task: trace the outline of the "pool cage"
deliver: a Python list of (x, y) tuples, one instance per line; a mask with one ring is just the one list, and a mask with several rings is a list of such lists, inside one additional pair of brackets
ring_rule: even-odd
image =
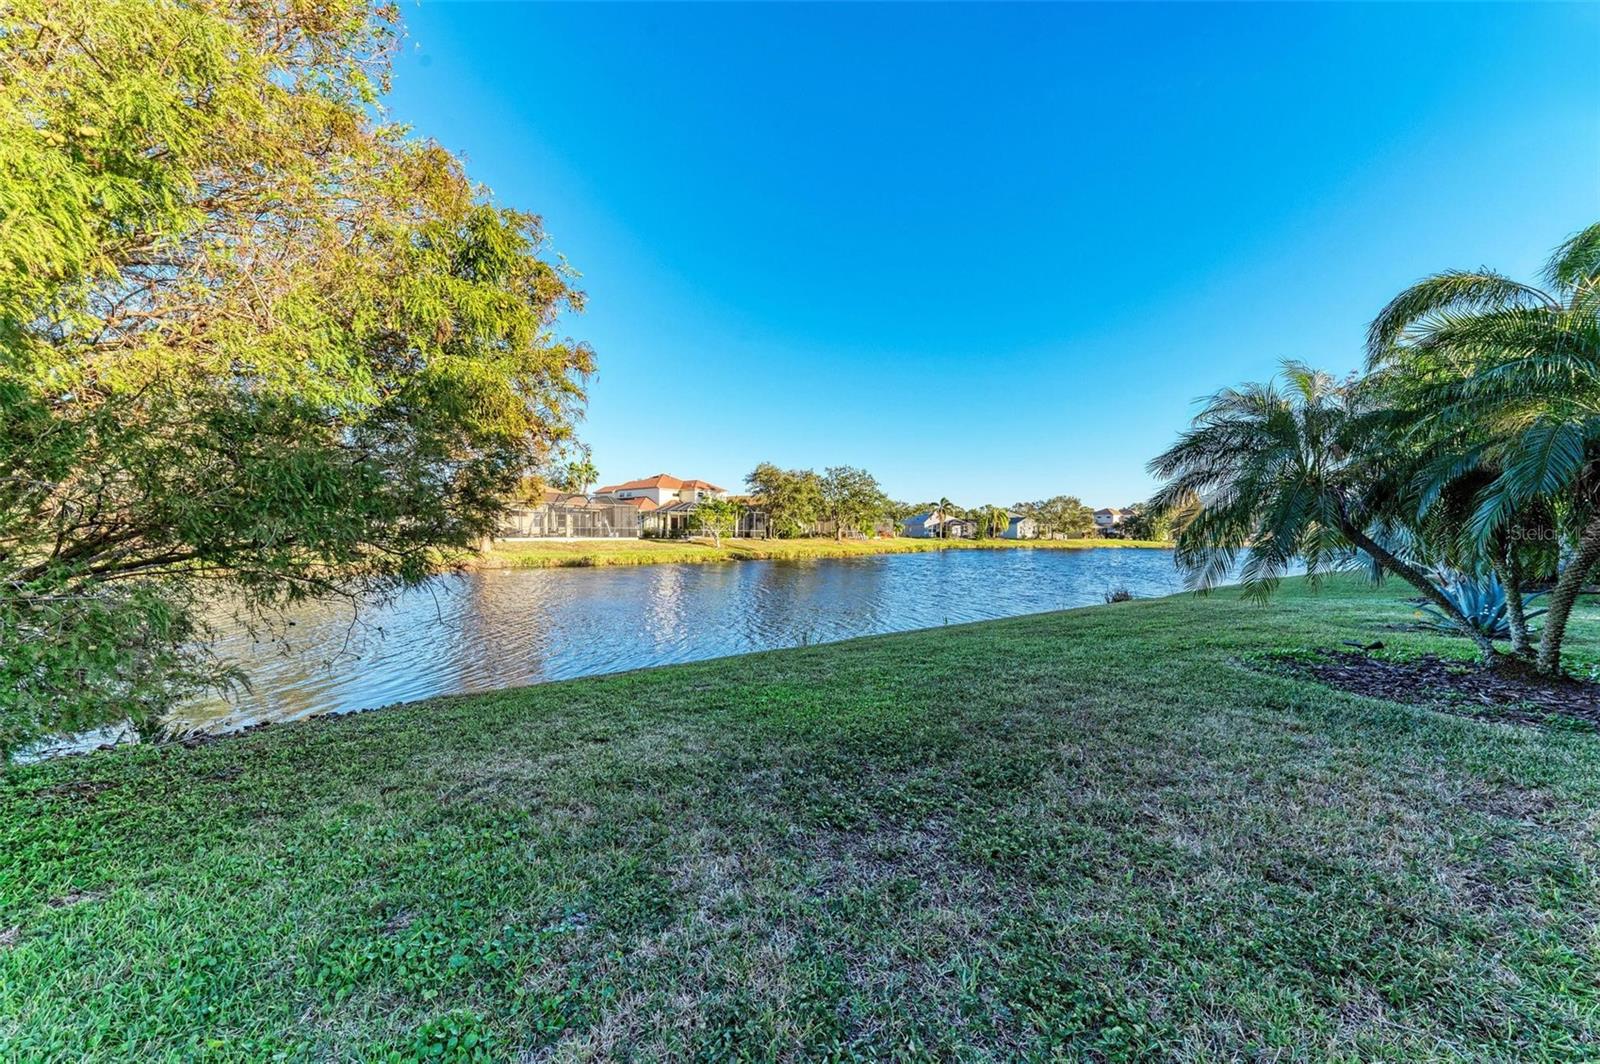
[(506, 539), (551, 538), (638, 538), (641, 533), (640, 511), (632, 505), (583, 499), (580, 495), (575, 499), (514, 508), (504, 517), (498, 538)]
[[(699, 503), (691, 502), (677, 502), (641, 514), (641, 535), (651, 538), (682, 538), (699, 534), (693, 515)], [(746, 507), (741, 510), (734, 528), (729, 535), (733, 538), (767, 538), (768, 530), (767, 513)]]
[[(544, 500), (513, 508), (503, 518), (496, 539), (560, 538), (565, 539), (606, 538), (681, 538), (699, 534), (693, 518), (696, 503), (678, 502), (653, 510), (641, 510), (637, 505), (605, 499), (591, 500), (581, 495), (557, 496), (553, 495)], [(731, 535), (735, 538), (766, 538), (769, 530), (765, 511), (744, 508)]]

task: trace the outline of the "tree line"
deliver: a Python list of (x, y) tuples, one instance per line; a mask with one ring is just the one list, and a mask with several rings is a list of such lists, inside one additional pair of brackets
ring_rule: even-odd
[(821, 474), (809, 469), (783, 469), (771, 463), (760, 463), (744, 480), (753, 504), (766, 513), (769, 533), (784, 538), (811, 535), (819, 526), (826, 525), (835, 538), (842, 539), (849, 531), (871, 536), (881, 522), (894, 518), (895, 507), (875, 478), (865, 470), (849, 466), (829, 467)]
[[(1039, 536), (1054, 538), (1080, 538), (1095, 534), (1094, 511), (1076, 496), (1062, 495), (1031, 502), (1018, 502), (1008, 507), (992, 504), (964, 508), (947, 498), (909, 503), (889, 498), (874, 477), (864, 470), (848, 466), (830, 467), (821, 473), (808, 469), (786, 469), (764, 461), (743, 479), (752, 506), (767, 514), (769, 534), (785, 539), (813, 535), (820, 527), (839, 537), (850, 531), (868, 535), (884, 525), (896, 529), (918, 514), (937, 512), (949, 519), (972, 520), (979, 536), (998, 537), (1008, 529), (1013, 515), (1034, 519)], [(1131, 517), (1124, 522), (1121, 533), (1129, 538), (1159, 540), (1168, 537), (1171, 520), (1167, 515), (1137, 504)]]

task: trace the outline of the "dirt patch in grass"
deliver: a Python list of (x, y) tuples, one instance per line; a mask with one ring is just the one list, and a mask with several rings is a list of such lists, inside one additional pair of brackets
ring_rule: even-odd
[(106, 891), (84, 891), (73, 887), (63, 895), (49, 900), (47, 904), (52, 908), (64, 908), (84, 903), (92, 903), (102, 901), (107, 895)]
[(1576, 722), (1600, 729), (1600, 684), (1566, 680), (1548, 680), (1517, 669), (1487, 670), (1430, 655), (1403, 661), (1373, 657), (1361, 652), (1325, 651), (1315, 659), (1279, 659), (1282, 667), (1293, 673), (1312, 677), (1330, 686), (1361, 695), (1423, 706), (1473, 718), (1537, 725)]

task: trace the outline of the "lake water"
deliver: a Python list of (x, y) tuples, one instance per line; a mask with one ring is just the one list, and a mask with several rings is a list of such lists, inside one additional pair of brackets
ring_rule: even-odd
[(226, 636), (218, 649), (250, 674), (253, 689), (230, 700), (195, 706), (179, 716), (185, 730), (226, 731), (257, 723), (379, 707), (398, 702), (891, 632), (1099, 604), (1110, 589), (1125, 587), (1137, 597), (1156, 597), (1183, 590), (1171, 551), (1132, 548), (960, 550), (796, 562), (753, 562), (530, 570), (488, 570), (440, 579), (354, 617), (347, 606), (311, 606), (294, 611), (286, 642), (255, 642), (240, 631)]

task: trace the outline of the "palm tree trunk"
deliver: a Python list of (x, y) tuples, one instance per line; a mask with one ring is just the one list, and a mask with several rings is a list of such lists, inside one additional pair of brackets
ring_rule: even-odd
[(1497, 543), (1490, 557), (1490, 565), (1505, 591), (1507, 608), (1507, 621), (1511, 636), (1512, 652), (1521, 657), (1531, 657), (1532, 649), (1527, 626), (1523, 599), (1521, 566), (1514, 545)]
[(1355, 545), (1367, 553), (1382, 566), (1412, 585), (1454, 622), (1460, 631), (1474, 642), (1485, 665), (1493, 667), (1498, 654), (1491, 638), (1472, 625), (1456, 605), (1446, 596), (1419, 570), (1379, 545), (1352, 523), (1345, 521), (1340, 529)]
[(1576, 553), (1566, 568), (1561, 571), (1551, 591), (1537, 656), (1538, 671), (1547, 675), (1558, 675), (1561, 670), (1561, 651), (1566, 627), (1578, 595), (1600, 556), (1600, 514), (1596, 514), (1585, 526), (1580, 538)]

